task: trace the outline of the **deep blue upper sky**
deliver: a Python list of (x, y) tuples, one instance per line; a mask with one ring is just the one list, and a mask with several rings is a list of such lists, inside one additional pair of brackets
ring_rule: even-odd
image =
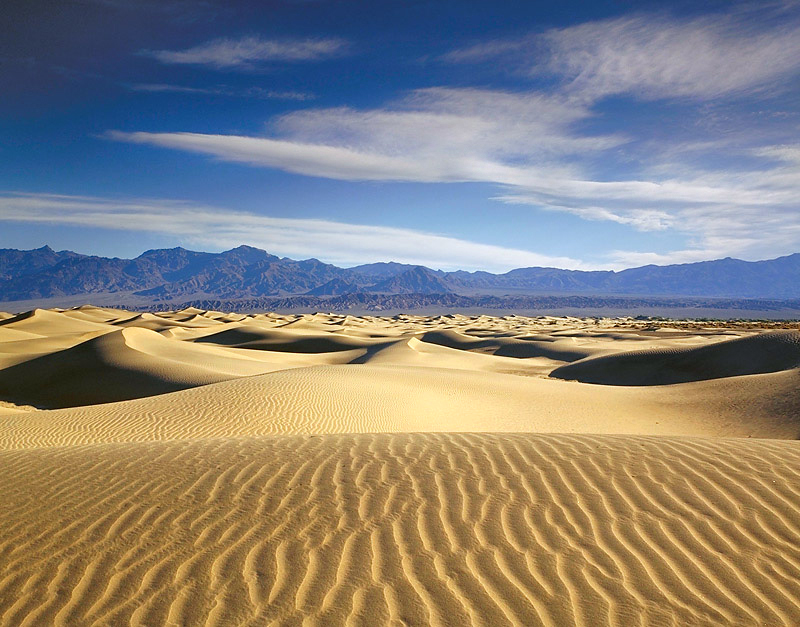
[(0, 247), (29, 248), (45, 245), (110, 256), (135, 256), (147, 248), (177, 246), (216, 251), (246, 243), (295, 258), (315, 257), (343, 265), (385, 260), (425, 263), (431, 267), (500, 270), (532, 265), (611, 269), (649, 263), (677, 263), (730, 256), (758, 260), (800, 251), (800, 4), (796, 2), (596, 2), (353, 0), (239, 2), (171, 0), (9, 0), (0, 13)]

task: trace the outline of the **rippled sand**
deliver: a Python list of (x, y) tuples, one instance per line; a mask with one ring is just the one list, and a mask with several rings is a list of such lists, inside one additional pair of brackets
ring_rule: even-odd
[(800, 345), (798, 329), (770, 330), (674, 323), (657, 328), (630, 320), (466, 316), (370, 318), (331, 315), (245, 316), (193, 310), (154, 315), (85, 307), (73, 311), (36, 311), (0, 321), (0, 625), (320, 624), (559, 625), (800, 625)]

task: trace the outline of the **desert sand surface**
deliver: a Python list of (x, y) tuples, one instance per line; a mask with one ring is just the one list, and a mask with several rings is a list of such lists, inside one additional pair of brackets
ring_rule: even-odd
[(509, 316), (363, 317), (329, 314), (231, 314), (193, 309), (150, 314), (87, 306), (0, 316), (0, 625), (799, 625), (800, 611), (800, 325)]

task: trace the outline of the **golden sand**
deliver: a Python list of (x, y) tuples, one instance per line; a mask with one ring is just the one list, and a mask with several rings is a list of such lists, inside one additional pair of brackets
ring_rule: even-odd
[(0, 624), (5, 625), (428, 625), (800, 625), (800, 332), (682, 325), (645, 329), (629, 320), (463, 316), (374, 318), (330, 315), (230, 315), (192, 310), (152, 315), (83, 306), (0, 318)]

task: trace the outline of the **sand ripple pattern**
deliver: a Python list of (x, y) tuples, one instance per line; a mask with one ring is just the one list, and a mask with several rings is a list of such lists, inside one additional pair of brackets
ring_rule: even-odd
[(800, 445), (783, 441), (528, 434), (386, 434), (271, 437), (89, 445), (0, 452), (0, 625), (328, 625), (347, 624), (440, 625), (800, 625)]

